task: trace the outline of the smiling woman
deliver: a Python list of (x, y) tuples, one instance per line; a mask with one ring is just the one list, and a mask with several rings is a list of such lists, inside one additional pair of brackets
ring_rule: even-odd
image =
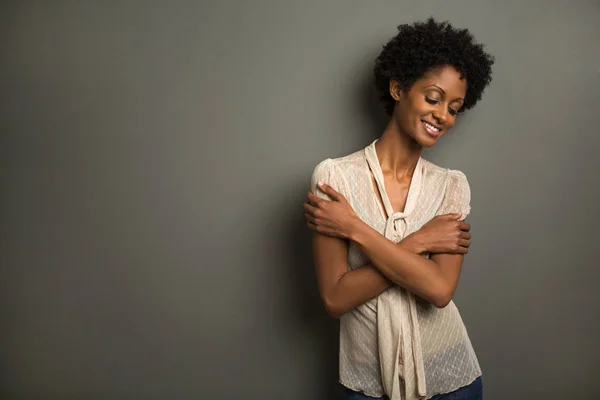
[(431, 20), (400, 26), (398, 34), (385, 45), (375, 64), (376, 85), (390, 120), (381, 137), (363, 149), (345, 157), (324, 160), (315, 168), (308, 200), (304, 205), (308, 225), (313, 231), (313, 250), (320, 293), (327, 312), (340, 319), (340, 381), (345, 388), (347, 399), (482, 399), (481, 370), (460, 315), (452, 300), (460, 275), (463, 259), (470, 245), (470, 226), (463, 221), (470, 212), (470, 188), (464, 173), (434, 165), (421, 157), (422, 149), (432, 146), (454, 126), (458, 114), (474, 106), (491, 80), (492, 58), (468, 31)]
[(429, 147), (434, 145), (437, 139), (447, 132), (454, 124), (456, 116), (464, 103), (464, 99), (467, 88), (467, 82), (461, 78), (461, 74), (454, 66), (444, 66), (427, 71), (423, 77), (417, 80), (409, 91), (405, 91), (398, 81), (391, 81), (389, 91), (391, 96), (398, 104), (397, 110), (393, 113), (397, 116), (400, 129), (406, 132), (426, 133), (418, 137), (413, 138), (424, 147)]

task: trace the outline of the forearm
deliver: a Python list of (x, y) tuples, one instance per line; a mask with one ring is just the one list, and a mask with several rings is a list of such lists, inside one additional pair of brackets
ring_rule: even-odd
[(333, 316), (337, 318), (350, 310), (359, 306), (378, 296), (391, 286), (392, 282), (370, 264), (343, 274), (331, 289), (325, 298), (325, 303), (327, 311)]
[(353, 231), (351, 239), (359, 245), (361, 249), (370, 260), (375, 268), (391, 281), (435, 305), (443, 306), (446, 301), (450, 287), (445, 276), (436, 263), (417, 254), (422, 250), (412, 251), (403, 246), (395, 244), (373, 229), (360, 221)]
[[(360, 268), (344, 273), (327, 292), (324, 296), (325, 305), (328, 312), (333, 316), (338, 318), (348, 311), (361, 305), (378, 296), (391, 286), (392, 282), (371, 264), (369, 264)], [(394, 246), (400, 246), (409, 251), (417, 253), (419, 250), (415, 242), (407, 239)]]

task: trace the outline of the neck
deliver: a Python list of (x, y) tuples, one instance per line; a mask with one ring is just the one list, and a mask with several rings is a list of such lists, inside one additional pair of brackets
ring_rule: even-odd
[(407, 176), (412, 176), (417, 163), (422, 153), (423, 148), (412, 138), (402, 131), (393, 118), (392, 118), (381, 136), (377, 142), (375, 147), (382, 171), (386, 175), (388, 173), (400, 178)]

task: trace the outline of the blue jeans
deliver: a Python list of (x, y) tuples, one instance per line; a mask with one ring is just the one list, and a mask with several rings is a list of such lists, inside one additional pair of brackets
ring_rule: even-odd
[[(482, 400), (483, 391), (482, 378), (478, 377), (474, 382), (469, 385), (452, 392), (444, 394), (436, 395), (429, 400)], [(388, 400), (387, 396), (377, 398), (368, 396), (362, 393), (353, 391), (347, 388), (344, 388), (344, 400)]]

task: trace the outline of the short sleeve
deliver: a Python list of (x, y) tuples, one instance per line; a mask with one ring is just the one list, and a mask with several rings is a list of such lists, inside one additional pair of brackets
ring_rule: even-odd
[(328, 195), (327, 195), (320, 190), (317, 185), (321, 183), (327, 184), (337, 191), (339, 191), (339, 186), (337, 183), (336, 175), (333, 170), (334, 170), (334, 163), (332, 159), (326, 159), (317, 165), (314, 170), (311, 179), (311, 186), (310, 188), (311, 192), (319, 197), (327, 200), (331, 200)]
[(471, 208), (471, 195), (470, 186), (464, 173), (456, 170), (450, 170), (444, 198), (438, 215), (453, 213), (462, 213), (461, 219), (465, 219), (470, 214)]

